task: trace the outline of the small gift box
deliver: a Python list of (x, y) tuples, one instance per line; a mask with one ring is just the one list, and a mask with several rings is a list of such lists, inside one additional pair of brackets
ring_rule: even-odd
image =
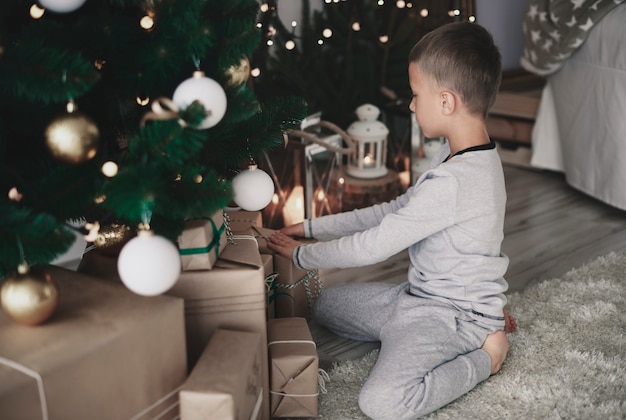
[(226, 210), (225, 213), (229, 220), (228, 221), (230, 228), (233, 232), (247, 232), (250, 228), (255, 227), (259, 228), (263, 226), (262, 215), (261, 211), (230, 210)]
[(267, 247), (267, 240), (275, 230), (264, 228), (256, 228), (252, 230), (256, 233), (257, 240), (259, 244), (259, 249), (262, 254), (273, 254), (274, 271), (277, 275), (274, 287), (274, 291), (275, 317), (279, 318), (290, 317), (302, 317), (310, 319), (311, 315), (311, 311), (316, 298), (323, 292), (323, 283), (319, 276), (318, 270), (304, 270), (296, 267), (293, 261), (275, 253)]
[(268, 349), (270, 361), (270, 390), (271, 412), (272, 417), (316, 417), (318, 413), (318, 371), (319, 361), (316, 349), (306, 319), (298, 317), (273, 319), (268, 322)]
[(227, 243), (223, 212), (219, 211), (210, 217), (199, 219), (190, 220), (185, 223), (185, 227), (178, 239), (179, 251), (181, 255), (182, 271), (196, 270), (207, 270), (212, 268), (215, 262), (225, 247)]
[(168, 296), (145, 297), (136, 295), (121, 285), (50, 265), (46, 270), (58, 285), (60, 300), (54, 315), (44, 324), (34, 327), (18, 325), (0, 310), (0, 418), (5, 419), (139, 419), (173, 419), (178, 417), (178, 393), (187, 376), (183, 300)]
[(262, 366), (265, 362), (260, 349), (261, 337), (259, 333), (228, 330), (220, 328), (216, 330), (179, 394), (181, 420), (207, 419), (236, 420), (258, 419), (263, 396)]
[(267, 320), (271, 319), (275, 317), (274, 293), (277, 275), (274, 271), (273, 259), (273, 255), (267, 254), (261, 254), (261, 258), (264, 268), (264, 272), (266, 284), (267, 312)]

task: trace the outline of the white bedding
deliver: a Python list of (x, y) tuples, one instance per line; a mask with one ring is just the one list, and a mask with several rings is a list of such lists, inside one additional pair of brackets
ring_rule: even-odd
[(567, 182), (572, 186), (610, 205), (626, 210), (626, 2), (614, 8), (589, 31), (586, 41), (565, 61), (560, 69), (547, 77), (547, 83), (544, 89), (532, 136), (532, 157), (531, 164), (537, 167), (564, 172)]

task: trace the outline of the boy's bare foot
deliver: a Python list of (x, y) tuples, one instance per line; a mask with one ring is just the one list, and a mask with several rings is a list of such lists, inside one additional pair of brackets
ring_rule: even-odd
[(506, 309), (503, 309), (504, 316), (505, 320), (504, 332), (507, 333), (514, 333), (517, 329), (517, 323), (515, 319), (508, 313)]
[(481, 348), (488, 353), (491, 359), (491, 376), (500, 370), (509, 350), (509, 344), (506, 335), (503, 330), (499, 330), (489, 335), (488, 335), (482, 347)]

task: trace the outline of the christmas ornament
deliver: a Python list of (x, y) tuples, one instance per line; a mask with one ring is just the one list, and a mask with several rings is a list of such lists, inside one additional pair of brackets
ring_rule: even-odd
[(66, 13), (74, 11), (81, 7), (85, 2), (87, 0), (39, 0), (39, 3), (45, 8), (53, 12), (62, 13)]
[(228, 68), (225, 73), (227, 77), (228, 83), (227, 81), (228, 86), (232, 87), (236, 87), (241, 85), (245, 83), (249, 79), (250, 73), (250, 65), (248, 57), (243, 57), (238, 65), (233, 65)]
[(168, 290), (177, 282), (181, 269), (181, 261), (178, 249), (173, 243), (161, 236), (155, 235), (151, 230), (140, 230), (137, 236), (124, 245), (118, 257), (118, 272), (122, 281), (130, 290), (139, 295), (150, 296), (158, 295)]
[(31, 270), (25, 262), (18, 267), (18, 274), (7, 277), (0, 290), (0, 303), (4, 311), (14, 320), (20, 324), (30, 326), (38, 325), (44, 322), (51, 316), (58, 305), (58, 289), (55, 283), (49, 274), (40, 269), (35, 268)]
[(134, 234), (129, 226), (122, 224), (113, 223), (102, 227), (101, 228), (94, 242), (97, 250), (103, 254), (113, 256), (118, 256), (122, 248), (127, 242), (131, 240)]
[(212, 79), (206, 77), (203, 71), (195, 71), (192, 77), (182, 82), (175, 90), (172, 100), (179, 108), (185, 108), (195, 101), (199, 101), (204, 107), (208, 113), (207, 117), (195, 128), (202, 129), (206, 129), (214, 126), (218, 124), (226, 112), (227, 98), (225, 93), (221, 85)]
[(100, 138), (99, 130), (95, 123), (89, 118), (77, 112), (71, 112), (56, 119), (51, 122), (46, 129), (45, 134), (46, 143), (50, 152), (53, 156), (61, 161), (72, 164), (79, 164), (91, 159), (96, 155)]
[(257, 165), (251, 165), (245, 170), (236, 175), (232, 181), (232, 185), (234, 193), (234, 202), (244, 210), (251, 211), (257, 211), (262, 209), (269, 204), (272, 199), (274, 192), (274, 184), (270, 176), (265, 172), (257, 167)]

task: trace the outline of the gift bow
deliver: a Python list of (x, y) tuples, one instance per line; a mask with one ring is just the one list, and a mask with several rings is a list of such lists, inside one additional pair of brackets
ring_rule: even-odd
[(198, 220), (208, 220), (211, 224), (212, 229), (213, 233), (213, 238), (210, 243), (206, 246), (202, 247), (190, 248), (183, 248), (179, 250), (180, 254), (184, 256), (189, 255), (208, 253), (213, 249), (215, 249), (215, 253), (217, 258), (219, 255), (219, 248), (220, 240), (221, 236), (225, 229), (225, 225), (223, 223), (219, 229), (218, 229), (213, 219), (209, 218), (202, 218)]

